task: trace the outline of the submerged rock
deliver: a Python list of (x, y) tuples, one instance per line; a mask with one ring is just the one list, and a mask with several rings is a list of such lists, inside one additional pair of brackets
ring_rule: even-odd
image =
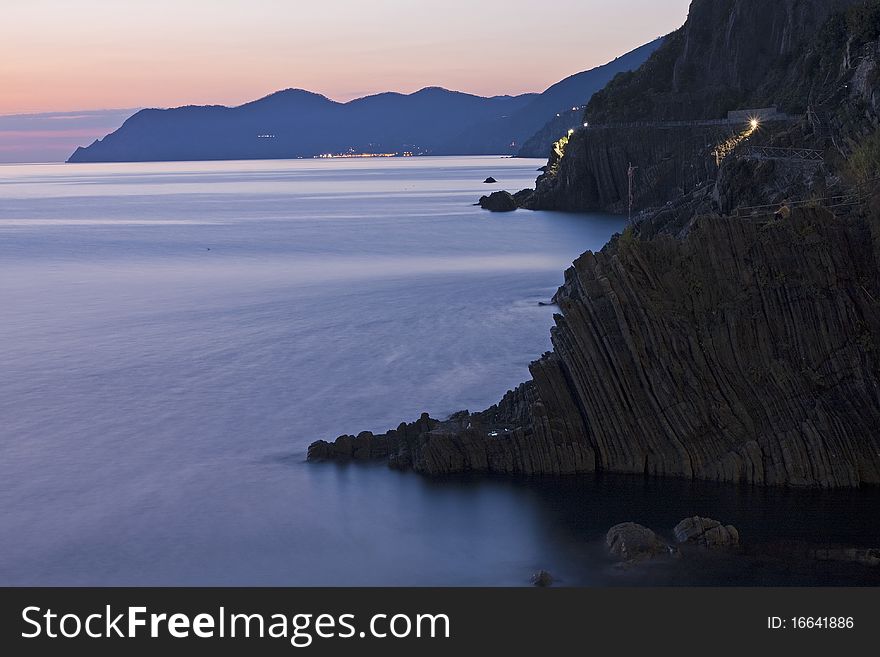
[(616, 525), (607, 532), (606, 539), (606, 545), (611, 555), (621, 561), (640, 561), (670, 554), (670, 547), (655, 534), (651, 529), (635, 523), (629, 522)]
[(811, 551), (810, 556), (820, 561), (830, 561), (859, 564), (872, 567), (880, 566), (880, 549), (868, 549), (837, 547), (832, 547), (828, 548), (818, 548)]
[(675, 537), (678, 542), (696, 544), (709, 549), (729, 548), (738, 546), (740, 539), (738, 530), (731, 525), (725, 525), (713, 519), (694, 516), (683, 520), (677, 524), (673, 531)]
[(518, 206), (513, 196), (508, 191), (497, 191), (488, 196), (481, 197), (478, 204), (484, 209), (494, 212), (510, 212), (516, 210)]
[(551, 587), (555, 580), (549, 572), (545, 570), (540, 570), (532, 575), (530, 582), (537, 587)]

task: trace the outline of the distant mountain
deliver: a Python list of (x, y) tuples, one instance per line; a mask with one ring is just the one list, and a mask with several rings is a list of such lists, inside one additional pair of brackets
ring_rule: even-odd
[(427, 88), (409, 95), (386, 93), (341, 103), (304, 90), (289, 89), (237, 107), (211, 106), (190, 106), (166, 110), (152, 109), (142, 110), (131, 117), (116, 131), (86, 148), (78, 148), (70, 158), (70, 162), (211, 160), (228, 159), (278, 159), (348, 151), (378, 153), (407, 151), (432, 152), (450, 141), (467, 125), (516, 111), (531, 99), (531, 95), (487, 98), (435, 88)]
[(572, 76), (541, 93), (487, 98), (435, 87), (426, 88), (412, 94), (384, 93), (341, 103), (302, 89), (287, 89), (237, 107), (203, 106), (141, 110), (126, 120), (118, 130), (86, 147), (77, 148), (68, 162), (159, 161), (243, 159), (274, 159), (306, 157), (327, 153), (398, 153), (408, 151), (426, 154), (512, 154), (554, 114), (574, 105), (582, 105), (620, 71), (636, 69), (660, 43), (655, 41), (604, 66)]
[(536, 157), (547, 157), (551, 144), (565, 134), (568, 129), (580, 124), (584, 108), (593, 95), (602, 89), (619, 73), (634, 71), (642, 66), (654, 51), (662, 45), (663, 41), (661, 37), (602, 66), (573, 75), (555, 84), (508, 117), (480, 124), (469, 129), (451, 146), (464, 151), (473, 148), (495, 153), (518, 152), (521, 156)]

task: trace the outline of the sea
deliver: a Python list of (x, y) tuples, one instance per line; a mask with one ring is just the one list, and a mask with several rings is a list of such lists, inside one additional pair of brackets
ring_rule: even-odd
[(428, 412), (438, 419), (463, 409), (482, 410), (529, 377), (528, 364), (549, 349), (554, 309), (549, 303), (571, 261), (584, 251), (600, 249), (623, 225), (620, 218), (603, 215), (520, 211), (495, 215), (473, 205), (485, 192), (531, 187), (543, 161), (497, 157), (397, 158), (175, 163), (0, 165), (0, 585), (524, 586), (538, 569), (548, 570), (560, 585), (856, 584), (874, 581), (864, 568), (749, 555), (621, 568), (606, 557), (603, 542), (608, 527), (627, 520), (646, 524), (665, 536), (685, 516), (704, 515), (734, 524), (751, 544), (808, 543), (880, 547), (877, 491), (794, 491), (605, 475), (533, 479), (468, 476), (434, 479), (371, 465), (308, 464), (305, 451), (312, 441), (365, 430), (381, 432)]

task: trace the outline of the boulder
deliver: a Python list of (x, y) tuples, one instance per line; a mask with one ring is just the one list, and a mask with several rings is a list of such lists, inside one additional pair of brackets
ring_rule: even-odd
[(493, 177), (488, 177), (484, 182), (484, 184), (492, 184), (497, 183), (497, 180)]
[(478, 204), (484, 209), (494, 212), (508, 212), (516, 210), (518, 206), (513, 196), (508, 191), (497, 191), (488, 196), (481, 197)]
[(622, 561), (640, 561), (654, 558), (661, 555), (668, 555), (671, 551), (670, 547), (648, 528), (632, 522), (617, 524), (609, 530), (606, 536), (606, 545), (611, 555)]
[(532, 575), (531, 582), (535, 587), (547, 587), (552, 586), (554, 579), (552, 575), (547, 570), (540, 570)]
[(679, 543), (686, 543), (695, 544), (710, 549), (732, 548), (739, 545), (739, 531), (731, 525), (723, 525), (719, 521), (712, 519), (695, 516), (682, 520), (673, 530), (674, 536)]

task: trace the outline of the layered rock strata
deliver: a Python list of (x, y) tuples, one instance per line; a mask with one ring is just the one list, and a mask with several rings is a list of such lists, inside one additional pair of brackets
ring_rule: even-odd
[(636, 239), (628, 232), (598, 253), (584, 253), (566, 273), (566, 281), (555, 297), (560, 309), (552, 333), (553, 351), (531, 365), (532, 380), (507, 394), (499, 404), (481, 413), (461, 413), (442, 423), (426, 417), (381, 436), (340, 437), (335, 444), (317, 442), (309, 451), (310, 458), (380, 458), (396, 466), (434, 475), (470, 471), (515, 474), (564, 474), (603, 471), (770, 485), (845, 487), (880, 483), (880, 272), (877, 244), (879, 214), (841, 219), (819, 208), (795, 210), (788, 221), (746, 220), (708, 216), (697, 219), (686, 238)]

